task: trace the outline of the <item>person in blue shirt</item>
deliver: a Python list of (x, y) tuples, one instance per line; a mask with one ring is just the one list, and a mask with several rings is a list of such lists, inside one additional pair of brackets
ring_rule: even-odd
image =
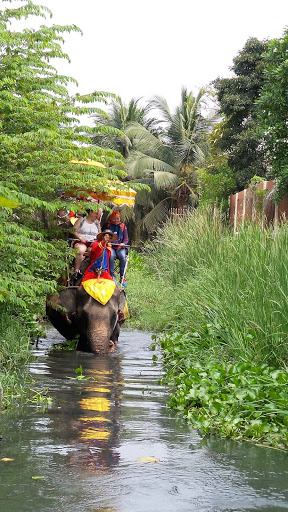
[(103, 230), (108, 229), (112, 231), (117, 237), (113, 243), (110, 257), (109, 261), (110, 273), (113, 279), (115, 280), (114, 269), (116, 256), (119, 260), (120, 274), (120, 282), (122, 282), (122, 286), (127, 287), (127, 282), (124, 273), (126, 261), (126, 251), (125, 246), (127, 246), (129, 241), (127, 228), (125, 224), (121, 220), (120, 212), (116, 210), (111, 213), (108, 219), (108, 222), (103, 226)]

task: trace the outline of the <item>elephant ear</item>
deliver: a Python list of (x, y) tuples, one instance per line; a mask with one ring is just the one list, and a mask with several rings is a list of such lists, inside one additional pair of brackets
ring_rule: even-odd
[(47, 314), (53, 326), (58, 330), (61, 335), (70, 340), (75, 339), (78, 333), (77, 319), (75, 314), (76, 306), (75, 298), (76, 294), (76, 289), (70, 287), (65, 289), (60, 292), (59, 296), (49, 297), (47, 301)]
[(122, 311), (124, 311), (124, 309), (126, 301), (126, 294), (125, 290), (121, 289), (120, 291), (119, 302), (119, 309)]
[(76, 312), (76, 296), (77, 288), (72, 287), (68, 287), (60, 292), (60, 304), (65, 307), (68, 316), (70, 319), (70, 316)]

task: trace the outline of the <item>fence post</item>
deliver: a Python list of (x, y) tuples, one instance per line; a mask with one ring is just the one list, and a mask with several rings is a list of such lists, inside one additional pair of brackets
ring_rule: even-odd
[[(264, 231), (265, 223), (264, 206), (264, 197), (263, 195), (262, 211), (262, 228)], [(267, 190), (267, 181), (264, 181), (263, 184), (263, 190)]]
[(246, 197), (247, 189), (244, 189), (243, 197), (243, 201), (242, 218), (242, 227), (244, 226), (246, 211)]
[(234, 233), (237, 233), (237, 215), (238, 211), (237, 213), (238, 201), (238, 191), (236, 194), (235, 200), (234, 217)]
[(277, 203), (275, 203), (275, 207), (274, 220), (274, 231), (277, 231), (278, 225), (278, 215), (279, 207)]

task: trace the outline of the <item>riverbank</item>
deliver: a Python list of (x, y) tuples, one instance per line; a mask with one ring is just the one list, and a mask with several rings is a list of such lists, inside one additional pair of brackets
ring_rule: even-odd
[(28, 364), (32, 359), (32, 355), (30, 349), (30, 334), (29, 329), (21, 317), (21, 315), (17, 315), (2, 305), (0, 307), (0, 337), (1, 341), (0, 348), (0, 386), (3, 390), (2, 411), (28, 399), (33, 381), (31, 376), (28, 371)]
[(211, 219), (210, 214), (197, 212), (179, 223), (167, 224), (154, 242), (145, 248), (142, 260), (138, 257), (130, 266), (128, 296), (131, 315), (135, 317), (135, 326), (159, 333), (156, 341), (162, 348), (166, 373), (165, 381), (171, 386), (171, 405), (188, 418), (194, 426), (206, 433), (216, 431), (218, 435), (241, 439), (248, 439), (286, 449), (288, 442), (288, 421), (287, 364), (288, 302), (286, 292), (288, 288), (288, 230), (286, 224), (276, 233), (272, 230), (262, 231), (261, 227), (247, 225), (236, 237), (219, 217)]

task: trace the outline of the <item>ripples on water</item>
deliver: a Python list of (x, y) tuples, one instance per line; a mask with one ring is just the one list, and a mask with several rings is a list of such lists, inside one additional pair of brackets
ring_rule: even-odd
[[(56, 331), (51, 330), (36, 352), (36, 360), (31, 366), (31, 372), (41, 388), (49, 387), (53, 403), (44, 413), (34, 406), (26, 407), (13, 416), (4, 415), (1, 424), (0, 458), (14, 458), (9, 462), (0, 461), (0, 502), (4, 512), (79, 512), (171, 512), (176, 512), (281, 511), (288, 510), (288, 469), (286, 453), (261, 448), (250, 444), (201, 437), (165, 406), (169, 395), (157, 382), (161, 375), (161, 365), (153, 362), (149, 335), (138, 331), (122, 331), (118, 348), (113, 355), (98, 358), (85, 353), (54, 351), (47, 354), (47, 346), (61, 338)], [(76, 382), (75, 371), (81, 364), (88, 381)], [(44, 478), (33, 479), (36, 475)]]

